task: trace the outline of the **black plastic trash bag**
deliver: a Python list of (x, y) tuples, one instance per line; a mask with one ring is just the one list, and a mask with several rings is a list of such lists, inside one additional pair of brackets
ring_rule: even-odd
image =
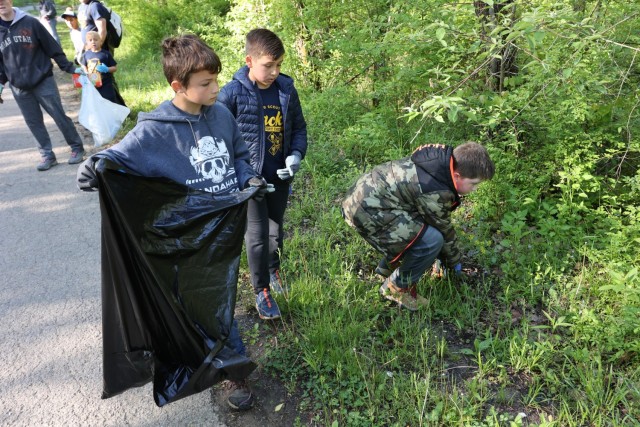
[(103, 398), (109, 398), (132, 387), (141, 386), (153, 380), (154, 401), (161, 406), (204, 390), (224, 379), (244, 379), (254, 370), (255, 364), (225, 345), (232, 325), (235, 306), (238, 272), (245, 225), (246, 201), (253, 195), (254, 189), (222, 196), (195, 190), (163, 178), (145, 178), (127, 173), (120, 167), (106, 160), (100, 160), (97, 169), (102, 220), (102, 262)]

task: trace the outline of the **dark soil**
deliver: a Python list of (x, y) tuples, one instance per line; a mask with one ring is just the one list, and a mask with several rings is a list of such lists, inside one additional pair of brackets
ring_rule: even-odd
[(255, 404), (251, 410), (243, 412), (232, 410), (227, 403), (227, 397), (231, 391), (225, 383), (218, 385), (211, 390), (212, 403), (222, 420), (229, 427), (254, 427), (277, 426), (309, 425), (310, 416), (299, 412), (298, 407), (301, 397), (301, 393), (298, 389), (288, 390), (284, 383), (266, 371), (265, 366), (268, 362), (269, 352), (278, 346), (277, 334), (285, 327), (284, 320), (266, 321), (260, 319), (255, 308), (255, 295), (246, 275), (239, 280), (238, 289), (238, 302), (236, 306), (235, 317), (239, 324), (240, 331), (247, 349), (249, 357), (258, 365), (256, 369), (249, 377), (249, 384), (254, 394)]

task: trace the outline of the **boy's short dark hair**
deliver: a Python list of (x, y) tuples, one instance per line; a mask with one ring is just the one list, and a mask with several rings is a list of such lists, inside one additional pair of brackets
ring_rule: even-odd
[(278, 36), (270, 30), (262, 28), (254, 29), (247, 34), (245, 48), (246, 55), (257, 57), (264, 56), (269, 56), (274, 59), (277, 59), (281, 57), (285, 54), (285, 49), (282, 42)]
[(479, 178), (483, 180), (489, 180), (495, 175), (495, 167), (485, 147), (475, 142), (470, 141), (462, 144), (454, 148), (453, 152), (454, 166), (453, 164), (454, 171), (459, 173), (461, 177), (472, 179)]
[(189, 80), (192, 74), (203, 70), (207, 70), (214, 74), (219, 74), (222, 69), (222, 64), (217, 54), (205, 43), (197, 35), (190, 34), (173, 37), (169, 37), (163, 40), (162, 45), (162, 50), (163, 56), (162, 61), (164, 74), (170, 85), (173, 80), (180, 82), (183, 86), (188, 87)]

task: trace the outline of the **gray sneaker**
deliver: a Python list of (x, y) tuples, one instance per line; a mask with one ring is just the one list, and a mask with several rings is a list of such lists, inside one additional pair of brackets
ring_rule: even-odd
[(252, 408), (254, 404), (254, 397), (248, 385), (246, 380), (238, 381), (233, 381), (229, 380), (228, 382), (233, 390), (228, 397), (227, 400), (228, 405), (233, 409), (237, 411), (244, 411), (248, 410)]
[(284, 285), (282, 280), (280, 276), (280, 270), (276, 270), (272, 273), (270, 273), (270, 287), (271, 291), (275, 294), (288, 294), (288, 288)]
[(51, 158), (47, 157), (42, 157), (40, 162), (37, 166), (37, 170), (40, 171), (45, 171), (58, 164), (56, 159), (55, 157)]
[(72, 151), (72, 152), (68, 161), (68, 164), (77, 164), (82, 162), (85, 151), (83, 150), (81, 151)]

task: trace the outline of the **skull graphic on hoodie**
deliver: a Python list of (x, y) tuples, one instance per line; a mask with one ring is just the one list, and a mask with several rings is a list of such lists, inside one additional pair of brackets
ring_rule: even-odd
[(215, 184), (221, 183), (227, 174), (229, 165), (230, 157), (227, 147), (223, 140), (209, 136), (201, 138), (197, 143), (197, 146), (191, 148), (190, 162), (195, 169), (197, 173), (201, 174), (204, 178), (209, 179)]

